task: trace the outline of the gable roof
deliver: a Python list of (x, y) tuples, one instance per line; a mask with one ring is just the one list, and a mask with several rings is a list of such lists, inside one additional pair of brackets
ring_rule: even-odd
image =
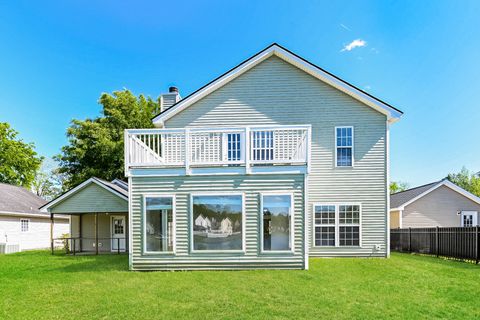
[(116, 179), (111, 182), (106, 181), (99, 178), (93, 177), (86, 180), (77, 186), (64, 193), (56, 198), (40, 207), (40, 209), (44, 212), (53, 206), (65, 200), (86, 187), (92, 183), (97, 185), (103, 188), (121, 198), (126, 201), (128, 201), (128, 184), (120, 180)]
[(410, 204), (433, 191), (442, 186), (445, 186), (475, 202), (480, 204), (480, 198), (453, 183), (446, 179), (444, 179), (439, 181), (417, 187), (400, 192), (390, 195), (390, 210), (403, 210), (406, 206)]
[(272, 56), (276, 56), (337, 89), (347, 94), (381, 113), (386, 115), (389, 122), (393, 123), (399, 120), (403, 113), (402, 111), (343, 80), (281, 46), (276, 43), (274, 43), (207, 84), (173, 105), (173, 106), (152, 118), (154, 124), (161, 127), (165, 121), (182, 111), (212, 92), (223, 86), (268, 58)]
[(22, 187), (7, 184), (3, 183), (0, 183), (0, 212), (5, 213), (21, 213), (34, 214), (45, 215), (38, 208), (43, 205), (47, 202), (40, 197), (28, 190)]

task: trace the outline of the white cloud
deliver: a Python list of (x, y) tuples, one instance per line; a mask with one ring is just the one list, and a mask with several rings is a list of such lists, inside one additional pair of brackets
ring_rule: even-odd
[(367, 46), (367, 42), (361, 39), (355, 39), (350, 43), (344, 46), (344, 47), (341, 51), (341, 52), (346, 51), (350, 51), (358, 47), (362, 47)]

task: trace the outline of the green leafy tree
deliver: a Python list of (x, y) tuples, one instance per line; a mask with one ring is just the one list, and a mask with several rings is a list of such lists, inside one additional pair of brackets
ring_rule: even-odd
[(26, 187), (30, 187), (41, 164), (43, 158), (36, 153), (34, 143), (27, 143), (18, 138), (18, 132), (11, 128), (8, 123), (0, 123), (0, 182)]
[(159, 109), (159, 103), (142, 95), (136, 97), (130, 90), (117, 91), (112, 94), (102, 94), (98, 102), (103, 106), (102, 115), (94, 119), (78, 120), (73, 120), (67, 131), (69, 144), (63, 147), (60, 155), (54, 158), (59, 161), (59, 168), (58, 173), (65, 176), (64, 189), (70, 188), (93, 176), (109, 180), (124, 177), (124, 130), (131, 128), (153, 128), (151, 118), (155, 111)]
[(392, 181), (390, 184), (390, 193), (392, 194), (403, 191), (407, 190), (409, 188), (409, 184), (405, 182), (401, 182), (399, 180), (398, 182)]
[(51, 200), (60, 194), (62, 190), (63, 179), (63, 175), (59, 173), (58, 167), (52, 158), (46, 158), (42, 163), (41, 168), (37, 172), (34, 180), (31, 187), (32, 192), (43, 198), (47, 200)]
[(473, 194), (480, 196), (480, 177), (476, 174), (471, 172), (464, 167), (463, 166), (459, 173), (448, 174), (447, 179), (452, 182)]

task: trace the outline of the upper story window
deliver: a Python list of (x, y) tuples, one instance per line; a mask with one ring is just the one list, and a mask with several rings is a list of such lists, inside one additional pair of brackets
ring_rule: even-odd
[(21, 224), (21, 232), (28, 232), (29, 230), (29, 219), (22, 219), (20, 220)]
[(353, 134), (353, 126), (345, 126), (343, 127), (335, 127), (335, 142), (336, 146), (335, 155), (335, 163), (336, 167), (349, 167), (353, 166), (354, 159), (353, 158), (353, 145), (354, 141)]

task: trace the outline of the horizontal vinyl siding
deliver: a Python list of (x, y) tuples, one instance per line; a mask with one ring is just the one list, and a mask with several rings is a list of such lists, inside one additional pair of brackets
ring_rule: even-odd
[[(310, 248), (310, 256), (386, 256), (387, 207), (386, 200), (386, 117), (367, 106), (276, 57), (271, 57), (236, 79), (212, 93), (185, 110), (166, 121), (165, 127), (169, 128), (206, 126), (211, 127), (278, 124), (283, 125), (312, 124), (312, 169), (308, 179), (308, 208), (310, 227), (310, 243), (313, 243), (312, 206), (314, 202), (362, 202), (362, 248)], [(334, 168), (334, 149), (335, 126), (354, 126), (354, 146), (355, 168)], [(374, 253), (373, 248), (377, 244), (381, 246), (381, 250)]]
[(128, 201), (93, 183), (92, 183), (78, 191), (74, 194), (55, 205), (51, 207), (50, 212), (55, 213), (84, 213), (107, 212), (128, 212)]
[[(287, 176), (223, 176), (197, 177), (192, 176), (182, 177), (132, 177), (131, 181), (132, 203), (132, 228), (133, 236), (132, 266), (134, 270), (212, 269), (274, 268), (303, 268), (304, 264), (303, 253), (304, 249), (303, 234), (303, 209), (304, 205), (303, 190), (304, 180), (302, 175), (291, 175)], [(246, 248), (245, 253), (191, 253), (189, 235), (191, 214), (190, 209), (190, 193), (213, 192), (226, 192), (244, 192), (245, 206), (245, 240)], [(259, 244), (260, 231), (259, 227), (260, 209), (260, 192), (270, 191), (292, 192), (294, 196), (294, 253), (270, 254), (261, 254)], [(143, 230), (142, 219), (143, 209), (142, 197), (145, 193), (176, 194), (176, 255), (165, 256), (152, 254), (142, 255), (143, 244), (142, 237)]]

